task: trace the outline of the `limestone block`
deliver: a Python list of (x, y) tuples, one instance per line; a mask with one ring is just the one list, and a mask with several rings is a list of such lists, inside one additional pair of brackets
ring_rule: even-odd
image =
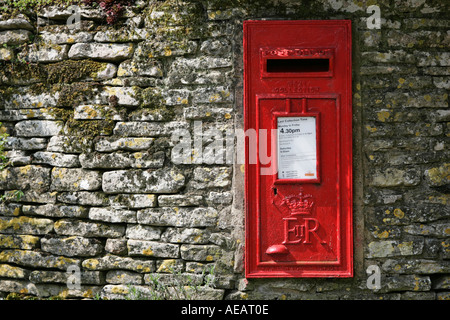
[(227, 167), (199, 167), (194, 169), (193, 181), (192, 179), (189, 184), (196, 189), (202, 189), (214, 187), (225, 187), (231, 185), (231, 173), (232, 169)]
[(174, 121), (165, 123), (145, 122), (136, 122), (118, 122), (115, 127), (114, 132), (115, 135), (127, 137), (128, 136), (149, 137), (162, 136), (166, 136), (171, 134), (174, 130), (179, 129), (188, 129), (189, 126), (188, 123), (180, 121)]
[(102, 223), (92, 222), (85, 222), (80, 220), (68, 219), (62, 219), (54, 222), (54, 228), (55, 232), (59, 235), (70, 235), (86, 237), (94, 237), (115, 238), (122, 237), (125, 233), (125, 227), (121, 225), (114, 225)]
[(52, 255), (35, 251), (21, 250), (5, 250), (0, 253), (0, 262), (14, 264), (21, 266), (31, 267), (36, 268), (52, 268), (66, 271), (69, 266), (74, 265), (79, 266), (81, 262), (77, 259), (69, 258), (63, 258), (59, 256)]
[(161, 241), (172, 243), (178, 243), (201, 244), (205, 244), (209, 242), (210, 235), (210, 231), (205, 229), (191, 228), (178, 228), (168, 227), (164, 232), (161, 237)]
[(137, 272), (142, 273), (146, 273), (155, 271), (155, 260), (146, 260), (128, 257), (121, 257), (112, 255), (108, 255), (98, 259), (94, 258), (84, 260), (82, 264), (83, 268), (90, 270), (106, 270), (117, 269), (128, 270)]
[(49, 219), (33, 218), (28, 217), (24, 216), (18, 217), (0, 217), (0, 232), (6, 234), (15, 234), (44, 235), (50, 233), (53, 229), (53, 221)]
[(141, 208), (156, 207), (156, 196), (152, 194), (119, 194), (117, 195), (109, 197), (109, 202), (111, 207), (124, 208)]
[(80, 191), (78, 192), (62, 192), (58, 193), (57, 198), (58, 201), (65, 203), (83, 205), (100, 206), (108, 204), (108, 199), (103, 193), (99, 192)]
[(5, 249), (22, 249), (29, 250), (37, 248), (39, 246), (39, 242), (40, 238), (36, 236), (26, 235), (18, 235), (12, 234), (8, 235), (4, 234), (0, 234), (0, 248)]
[(45, 44), (38, 47), (33, 46), (29, 50), (26, 55), (19, 54), (19, 58), (22, 58), (30, 62), (35, 63), (39, 62), (44, 63), (56, 62), (61, 61), (67, 58), (67, 54), (69, 49), (69, 45), (53, 45)]
[(400, 240), (394, 240), (374, 241), (368, 244), (368, 257), (370, 258), (391, 257), (395, 256), (416, 255), (421, 254), (424, 246), (424, 241), (420, 238), (415, 239), (410, 239), (402, 241)]
[(0, 45), (4, 45), (5, 44), (10, 46), (15, 45), (19, 45), (25, 43), (29, 41), (32, 35), (32, 34), (29, 30), (17, 29), (18, 30), (14, 30), (0, 31)]
[[(30, 273), (30, 281), (34, 283), (60, 283), (67, 284), (68, 280), (71, 275), (69, 272), (55, 271), (40, 270), (36, 270)], [(100, 272), (96, 271), (85, 271), (83, 270), (80, 275), (81, 284), (94, 284), (99, 285), (104, 284), (104, 278)]]
[(114, 137), (102, 137), (96, 142), (95, 147), (96, 150), (102, 152), (111, 152), (119, 150), (127, 150), (136, 151), (148, 149), (152, 144), (155, 138), (134, 138), (130, 137), (126, 138)]
[(144, 256), (148, 257), (169, 258), (179, 258), (179, 246), (177, 245), (158, 242), (153, 241), (139, 240), (133, 240), (131, 239), (127, 241), (128, 251), (129, 256)]
[(87, 257), (94, 256), (102, 252), (103, 247), (99, 240), (94, 239), (90, 238), (86, 238), (75, 236), (76, 237), (58, 238), (45, 238), (41, 239), (41, 250), (54, 254), (72, 257), (78, 256), (79, 257)]
[(106, 273), (106, 283), (117, 284), (138, 285), (143, 283), (143, 275), (133, 272), (129, 271), (117, 270), (113, 270)]
[(22, 29), (30, 30), (33, 31), (34, 29), (33, 25), (29, 22), (29, 20), (26, 16), (22, 14), (18, 14), (11, 18), (7, 19), (4, 15), (0, 15), (0, 30)]
[(88, 209), (80, 206), (54, 205), (56, 204), (46, 204), (38, 206), (34, 205), (24, 205), (22, 208), (23, 213), (26, 215), (37, 215), (49, 217), (70, 218), (86, 218), (88, 215)]
[(96, 208), (92, 207), (89, 212), (89, 219), (94, 220), (98, 220), (113, 223), (137, 223), (136, 216), (136, 211), (120, 209), (116, 208)]
[(117, 44), (95, 43), (77, 43), (72, 45), (68, 53), (68, 57), (72, 59), (84, 59), (88, 58), (101, 60), (112, 61), (118, 61), (128, 59), (132, 57), (134, 50), (134, 44)]
[(50, 168), (45, 168), (38, 166), (30, 165), (20, 167), (8, 167), (1, 171), (0, 172), (0, 188), (6, 190), (24, 190), (28, 189), (37, 190), (46, 190), (50, 182)]
[(199, 245), (183, 244), (180, 248), (181, 257), (185, 260), (202, 261), (208, 261), (210, 262), (215, 261), (222, 256), (222, 251), (219, 246), (213, 245)]
[(144, 224), (159, 226), (190, 227), (209, 227), (216, 226), (218, 218), (218, 212), (212, 207), (203, 208), (183, 207), (180, 208), (176, 207), (165, 207), (161, 208), (151, 208), (139, 210), (137, 214), (137, 219), (139, 223)]
[(95, 190), (101, 187), (101, 173), (96, 171), (92, 171), (78, 168), (56, 168), (56, 167), (52, 169), (52, 178), (51, 189), (55, 191), (68, 191)]
[(42, 137), (55, 136), (59, 134), (63, 127), (63, 121), (39, 120), (26, 120), (24, 121), (18, 122), (15, 126), (16, 135), (20, 137), (20, 136), (25, 137)]
[(78, 160), (78, 155), (72, 155), (52, 152), (40, 151), (33, 154), (33, 163), (42, 164), (46, 164), (57, 167), (76, 167), (80, 165), (80, 163)]
[(132, 162), (132, 158), (131, 160), (128, 153), (124, 153), (118, 152), (109, 154), (99, 153), (84, 153), (80, 155), (80, 162), (82, 167), (87, 169), (92, 168), (114, 169), (131, 167)]
[(128, 239), (143, 240), (159, 240), (161, 235), (161, 229), (156, 227), (149, 226), (136, 224), (137, 225), (128, 225), (127, 228), (126, 232), (126, 236)]
[(195, 206), (202, 205), (203, 203), (203, 197), (200, 195), (160, 195), (158, 198), (158, 202), (159, 206), (163, 207), (170, 206)]
[(185, 177), (175, 169), (165, 168), (152, 171), (153, 170), (122, 170), (105, 172), (103, 175), (103, 191), (107, 193), (174, 193), (184, 186)]

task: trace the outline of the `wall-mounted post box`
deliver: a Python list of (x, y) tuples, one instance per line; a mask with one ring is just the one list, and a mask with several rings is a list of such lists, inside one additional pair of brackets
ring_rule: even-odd
[(352, 119), (351, 96), (351, 22), (346, 20), (330, 20), (326, 21), (244, 21), (244, 110), (246, 141), (245, 189), (246, 207), (246, 234), (245, 265), (247, 277), (349, 277), (353, 275), (352, 197)]

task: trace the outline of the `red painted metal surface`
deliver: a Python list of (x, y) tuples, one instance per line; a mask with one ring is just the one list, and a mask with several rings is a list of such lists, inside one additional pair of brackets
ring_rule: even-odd
[(351, 23), (346, 20), (310, 21), (244, 21), (244, 110), (246, 141), (245, 189), (246, 195), (246, 246), (245, 255), (246, 277), (351, 277), (353, 273), (352, 198), (352, 120), (351, 97)]

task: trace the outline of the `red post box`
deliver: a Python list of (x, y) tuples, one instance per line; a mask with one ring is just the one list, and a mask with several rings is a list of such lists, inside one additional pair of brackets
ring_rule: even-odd
[(244, 112), (246, 139), (245, 189), (246, 195), (246, 238), (245, 255), (246, 277), (349, 277), (353, 276), (352, 221), (352, 119), (351, 96), (351, 22), (346, 20), (329, 20), (325, 21), (244, 21)]

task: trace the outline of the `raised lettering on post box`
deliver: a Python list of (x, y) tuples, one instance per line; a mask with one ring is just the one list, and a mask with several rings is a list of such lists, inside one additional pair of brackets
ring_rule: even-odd
[(245, 259), (246, 277), (349, 277), (353, 276), (352, 227), (352, 119), (351, 96), (351, 23), (346, 20), (330, 20), (326, 21), (244, 21), (244, 118), (246, 131), (256, 132), (256, 139), (249, 134), (246, 141), (246, 163), (245, 167), (246, 231)]

